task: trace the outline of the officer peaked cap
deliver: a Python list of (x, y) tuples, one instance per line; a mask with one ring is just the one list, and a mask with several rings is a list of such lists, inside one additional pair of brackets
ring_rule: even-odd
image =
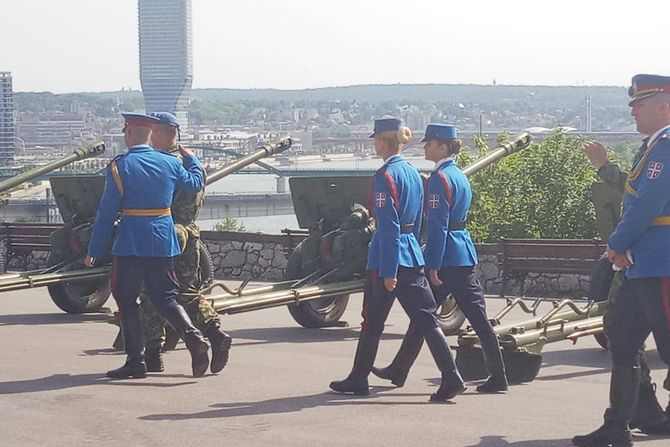
[(126, 125), (133, 126), (145, 127), (149, 128), (153, 128), (154, 124), (158, 123), (159, 119), (155, 117), (143, 114), (130, 112), (121, 112), (122, 116), (126, 119)]
[(631, 86), (628, 91), (629, 96), (631, 99), (628, 106), (632, 106), (636, 101), (653, 96), (660, 92), (670, 93), (670, 77), (666, 76), (643, 74), (637, 74), (632, 79)]

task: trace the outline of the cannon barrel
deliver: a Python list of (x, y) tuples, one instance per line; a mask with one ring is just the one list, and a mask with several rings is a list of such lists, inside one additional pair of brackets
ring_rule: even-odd
[(75, 161), (81, 160), (102, 154), (105, 150), (104, 142), (96, 141), (81, 148), (76, 149), (70, 154), (60, 159), (32, 169), (0, 182), (0, 192), (4, 192), (44, 174), (55, 170), (67, 165)]
[(525, 131), (512, 137), (509, 141), (504, 143), (497, 147), (485, 156), (472, 163), (463, 169), (463, 172), (467, 175), (471, 175), (503, 158), (529, 146), (531, 142), (531, 135)]
[(224, 177), (233, 173), (263, 158), (281, 153), (289, 149), (292, 144), (292, 139), (288, 136), (280, 136), (264, 144), (252, 153), (239, 159), (232, 163), (220, 169), (216, 170), (209, 174), (208, 172), (206, 184), (208, 185), (219, 180)]

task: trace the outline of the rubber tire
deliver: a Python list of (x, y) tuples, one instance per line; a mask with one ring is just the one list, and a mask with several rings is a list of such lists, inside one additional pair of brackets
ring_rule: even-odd
[(202, 282), (200, 287), (204, 288), (211, 284), (214, 279), (214, 273), (215, 269), (213, 259), (207, 248), (207, 246), (200, 238), (198, 242), (200, 250), (200, 265)]
[[(47, 288), (53, 302), (62, 310), (68, 313), (73, 314), (91, 313), (98, 312), (107, 301), (111, 293), (111, 289), (110, 276), (102, 279), (94, 279), (87, 281), (66, 282), (48, 285)], [(81, 269), (86, 268), (82, 266)], [(75, 287), (79, 288), (78, 291)]]
[[(300, 325), (306, 328), (321, 328), (335, 326), (345, 311), (348, 303), (349, 294), (345, 294), (334, 297), (319, 299), (296, 304), (290, 304), (287, 306), (290, 313), (294, 320)], [(303, 278), (307, 273), (301, 271), (302, 245), (302, 241), (293, 251), (289, 257), (287, 264), (286, 273), (284, 279), (290, 280)]]
[(466, 318), (464, 314), (457, 305), (454, 298), (450, 295), (438, 310), (437, 315), (438, 324), (445, 335), (453, 335), (458, 333)]
[(608, 350), (609, 350), (609, 340), (603, 331), (602, 333), (594, 334), (594, 337), (597, 342), (603, 349)]

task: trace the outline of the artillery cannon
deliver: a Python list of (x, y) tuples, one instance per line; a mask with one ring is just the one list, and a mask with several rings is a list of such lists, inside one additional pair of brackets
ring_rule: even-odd
[[(604, 256), (596, 264), (591, 276), (588, 303), (580, 305), (568, 299), (551, 301), (552, 309), (541, 317), (537, 317), (538, 308), (544, 302), (538, 298), (530, 307), (521, 299), (507, 300), (507, 305), (491, 320), (494, 330), (499, 337), (509, 381), (513, 383), (531, 382), (538, 375), (542, 362), (541, 351), (546, 344), (566, 340), (576, 343), (579, 338), (592, 335), (603, 348), (607, 348), (608, 340), (604, 333), (604, 317), (610, 305), (610, 300), (620, 278), (616, 281), (611, 263)], [(601, 240), (606, 240), (614, 229), (620, 217), (623, 190), (615, 185), (599, 182), (593, 184), (591, 197), (596, 211), (596, 221)], [(465, 380), (476, 380), (485, 378), (487, 374), (478, 338), (472, 329), (459, 333), (456, 362)], [(511, 324), (501, 324), (501, 319), (515, 307), (521, 308), (524, 312), (532, 314), (537, 318)]]
[[(350, 294), (364, 291), (363, 277), (367, 258), (368, 243), (374, 230), (374, 224), (366, 207), (371, 176), (361, 177), (345, 177), (291, 178), (289, 182), (294, 206), (299, 226), (303, 231), (308, 230), (307, 236), (293, 251), (289, 257), (284, 282), (251, 289), (246, 289), (247, 281), (236, 289), (231, 289), (222, 282), (215, 282), (203, 292), (208, 293), (220, 287), (223, 293), (209, 295), (214, 307), (220, 314), (230, 314), (272, 307), (287, 305), (293, 318), (304, 327), (317, 328), (337, 325), (346, 308)], [(532, 137), (527, 133), (521, 133), (462, 170), (467, 176), (472, 175), (502, 158), (529, 146)], [(453, 299), (449, 299), (438, 312), (439, 321), (444, 331), (450, 333), (458, 329), (465, 319)]]
[[(19, 185), (59, 169), (72, 163), (78, 161), (97, 156), (105, 152), (105, 144), (100, 141), (94, 141), (81, 148), (76, 149), (71, 153), (61, 158), (37, 167), (33, 168), (7, 179), (0, 181), (0, 203), (5, 204), (9, 197), (8, 192)], [(29, 277), (36, 272), (28, 272), (17, 274), (8, 274), (0, 275), (0, 292), (25, 288), (30, 282)], [(50, 275), (40, 278), (40, 281), (50, 282), (58, 275), (44, 271)]]
[[(94, 312), (100, 309), (110, 296), (109, 273), (109, 255), (99, 260), (100, 267), (90, 268), (84, 267), (83, 260), (86, 255), (98, 206), (104, 189), (105, 177), (100, 175), (56, 176), (50, 179), (54, 198), (64, 222), (64, 227), (51, 234), (50, 240), (51, 250), (47, 263), (48, 267), (44, 271), (10, 275), (4, 278), (0, 275), (0, 291), (11, 290), (42, 286), (47, 286), (52, 299), (57, 306), (68, 313)], [(292, 144), (291, 137), (283, 136), (261, 146), (254, 152), (237, 160), (231, 164), (208, 174), (207, 181), (208, 185), (262, 158), (287, 150)], [(204, 272), (212, 272), (211, 257), (206, 253), (201, 258), (202, 262), (210, 264), (202, 266)]]

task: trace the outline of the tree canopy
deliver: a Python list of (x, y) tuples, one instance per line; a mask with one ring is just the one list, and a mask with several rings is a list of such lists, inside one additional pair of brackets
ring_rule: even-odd
[[(470, 211), (468, 228), (477, 242), (494, 242), (502, 237), (519, 238), (594, 238), (597, 234), (594, 209), (590, 199), (590, 187), (598, 175), (581, 151), (583, 140), (556, 131), (546, 139), (504, 159), (472, 176), (473, 203)], [(474, 152), (480, 156), (489, 152), (485, 141), (479, 139)], [(460, 166), (467, 166), (474, 158), (471, 153), (463, 152), (459, 160)]]

